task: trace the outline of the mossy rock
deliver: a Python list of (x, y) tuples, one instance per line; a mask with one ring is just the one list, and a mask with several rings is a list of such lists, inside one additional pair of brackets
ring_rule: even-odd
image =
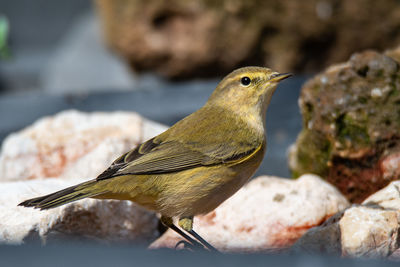
[[(388, 159), (397, 159), (400, 165), (400, 69), (397, 60), (398, 51), (394, 50), (389, 53), (392, 57), (373, 51), (367, 51), (353, 55), (348, 62), (332, 66), (306, 83), (302, 89), (299, 103), (303, 119), (303, 129), (291, 150), (289, 164), (294, 177), (310, 172), (320, 175), (335, 185), (353, 202), (360, 202), (369, 195), (383, 187), (393, 180), (400, 178), (399, 166), (387, 164)], [(389, 169), (383, 166), (391, 166)]]

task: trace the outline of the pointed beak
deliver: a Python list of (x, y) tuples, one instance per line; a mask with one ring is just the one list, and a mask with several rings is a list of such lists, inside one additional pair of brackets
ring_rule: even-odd
[(270, 81), (279, 82), (285, 79), (290, 77), (291, 76), (293, 75), (290, 73), (276, 73), (271, 76)]

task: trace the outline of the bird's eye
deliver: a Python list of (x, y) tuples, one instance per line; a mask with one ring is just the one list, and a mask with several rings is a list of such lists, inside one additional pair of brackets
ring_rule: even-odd
[(251, 83), (251, 79), (248, 77), (246, 76), (241, 78), (241, 83), (243, 86), (247, 86)]

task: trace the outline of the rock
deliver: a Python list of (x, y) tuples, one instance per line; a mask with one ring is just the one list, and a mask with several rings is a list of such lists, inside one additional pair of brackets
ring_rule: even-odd
[(325, 253), (347, 257), (385, 258), (392, 254), (399, 246), (399, 232), (400, 228), (399, 219), (399, 212), (391, 210), (384, 210), (375, 208), (359, 206), (350, 208), (345, 211), (334, 216), (334, 219), (320, 226), (311, 229), (299, 239), (293, 247), (294, 251), (304, 251), (310, 253)]
[(400, 261), (400, 248), (398, 249), (392, 253), (388, 259), (394, 261)]
[(341, 235), (340, 228), (338, 222), (343, 217), (344, 211), (340, 211), (331, 217), (329, 219), (319, 226), (314, 227), (310, 229), (300, 238), (296, 242), (291, 248), (291, 251), (298, 253), (302, 253), (305, 252), (309, 254), (319, 254), (317, 255), (325, 254), (337, 256), (341, 256)]
[[(1, 179), (0, 194), (0, 243), (14, 244), (27, 243), (37, 240), (44, 243), (54, 240), (60, 240), (80, 238), (102, 242), (131, 242), (147, 244), (158, 236), (158, 219), (154, 212), (150, 212), (128, 201), (99, 200), (89, 199), (82, 200), (50, 210), (41, 211), (30, 208), (17, 207), (17, 204), (27, 199), (50, 193), (87, 180), (96, 176), (107, 167), (118, 156), (140, 143), (163, 131), (166, 127), (147, 120), (134, 113), (128, 112), (103, 113), (97, 112), (89, 114), (76, 111), (64, 111), (54, 116), (41, 119), (25, 129), (6, 138), (3, 144), (0, 156), (0, 175)], [(38, 179), (31, 181), (20, 181), (27, 179)], [(42, 179), (56, 177), (57, 179)]]
[(54, 116), (41, 119), (25, 129), (9, 136), (4, 141), (0, 155), (0, 181), (7, 181), (50, 177), (71, 178), (82, 178), (87, 179), (94, 178), (119, 156), (133, 147), (163, 131), (166, 127), (142, 118), (138, 114), (130, 112), (122, 112), (104, 113), (100, 112), (86, 113), (75, 111), (64, 111)]
[(397, 249), (400, 241), (398, 233), (400, 229), (399, 222), (399, 212), (388, 210), (383, 210), (364, 207), (355, 207), (345, 211), (343, 218), (339, 222), (341, 234), (342, 255), (348, 257), (362, 257), (383, 258), (388, 256)]
[(400, 36), (397, 30), (400, 26), (399, 2), (395, 0), (388, 0), (383, 3), (371, 0), (338, 1), (326, 0), (312, 0), (301, 3), (295, 0), (281, 1), (249, 1), (239, 0), (209, 1), (205, 0), (197, 1), (176, 0), (170, 1), (148, 1), (96, 0), (96, 6), (103, 24), (106, 39), (111, 48), (125, 58), (136, 71), (156, 71), (168, 77), (179, 78), (198, 76), (221, 76), (242, 65), (264, 65), (283, 72), (292, 71), (316, 71), (333, 63), (345, 60), (353, 52), (368, 48), (384, 49), (399, 44)]
[(377, 206), (384, 209), (390, 210), (394, 210), (400, 213), (400, 182), (399, 180), (391, 182), (388, 186), (387, 186), (364, 200), (363, 205), (370, 206)]
[(399, 234), (400, 230), (400, 181), (394, 181), (386, 187), (367, 198), (360, 206), (353, 207), (336, 214), (320, 226), (312, 228), (303, 235), (295, 244), (292, 248), (295, 251), (299, 251), (318, 254), (323, 253), (349, 257), (362, 257), (383, 258), (398, 259), (398, 251), (400, 244), (400, 238)]
[[(399, 63), (386, 55), (372, 51), (366, 51), (352, 56), (348, 62), (332, 66), (322, 73), (310, 80), (303, 86), (299, 102), (300, 107), (303, 118), (303, 129), (299, 135), (295, 145), (290, 149), (289, 164), (294, 176), (299, 176), (304, 173), (314, 173), (320, 175), (339, 189), (351, 202), (360, 203), (368, 196), (384, 187), (392, 181), (400, 178), (400, 105), (400, 72)], [(386, 54), (393, 55), (397, 54), (393, 51)]]
[(105, 243), (133, 243), (148, 244), (157, 237), (158, 233), (157, 229), (158, 223), (157, 215), (138, 206), (129, 201), (100, 200), (90, 199), (85, 199), (53, 209), (44, 211), (22, 207), (17, 207), (17, 204), (26, 199), (53, 192), (83, 181), (75, 180), (45, 179), (47, 180), (37, 180), (17, 182), (7, 182), (1, 183), (0, 190), (0, 243), (7, 244), (14, 244), (29, 243), (38, 241), (43, 244), (58, 240), (81, 239)]
[[(234, 195), (209, 214), (195, 217), (194, 230), (218, 249), (227, 252), (257, 252), (288, 248), (308, 229), (314, 226), (319, 225), (332, 215), (345, 208), (349, 205), (345, 198), (332, 186), (322, 181), (319, 177), (312, 175), (305, 175), (296, 180), (291, 180), (265, 176), (254, 179), (241, 189)], [(180, 239), (171, 229), (149, 247), (154, 248), (168, 247), (173, 248)]]
[(393, 49), (388, 49), (390, 50), (385, 51), (385, 55), (386, 55), (394, 59), (398, 62), (400, 62), (400, 46), (397, 47)]

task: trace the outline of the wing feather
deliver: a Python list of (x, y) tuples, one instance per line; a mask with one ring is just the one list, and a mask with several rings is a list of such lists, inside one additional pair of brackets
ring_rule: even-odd
[[(197, 112), (192, 114), (179, 122), (163, 133), (145, 142), (134, 149), (123, 155), (113, 162), (110, 167), (97, 177), (97, 181), (123, 175), (134, 174), (154, 174), (169, 173), (202, 166), (210, 166), (218, 164), (234, 164), (240, 162), (265, 145), (264, 135), (258, 135), (251, 131), (246, 124), (234, 116), (229, 116), (225, 113), (220, 114), (220, 110), (214, 110), (211, 112)], [(217, 120), (209, 119), (210, 114), (222, 117)], [(204, 145), (204, 139), (209, 140)], [(231, 131), (224, 131), (227, 127)], [(225, 134), (214, 134), (222, 132)], [(213, 132), (208, 130), (213, 128)]]

